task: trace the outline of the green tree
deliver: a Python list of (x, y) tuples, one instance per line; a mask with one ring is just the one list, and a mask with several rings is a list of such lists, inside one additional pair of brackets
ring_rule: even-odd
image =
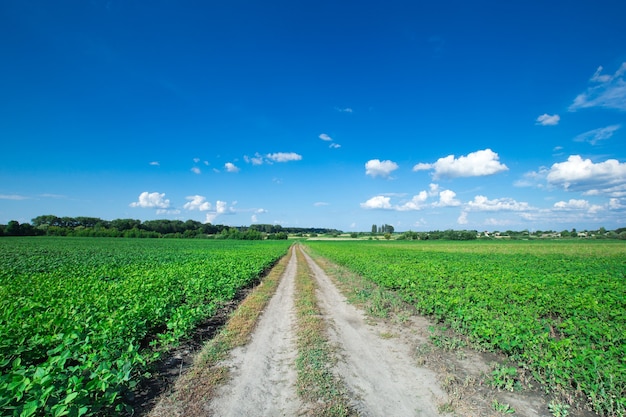
[(5, 234), (11, 236), (19, 236), (21, 231), (20, 224), (18, 221), (12, 220), (10, 221), (9, 221), (5, 229)]

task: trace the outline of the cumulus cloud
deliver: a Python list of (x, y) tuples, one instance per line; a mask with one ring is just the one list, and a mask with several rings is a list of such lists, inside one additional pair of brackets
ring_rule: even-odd
[(239, 171), (240, 169), (232, 163), (231, 162), (227, 162), (226, 164), (225, 162), (224, 168), (225, 168), (227, 172), (234, 173), (240, 172)]
[(256, 215), (254, 213), (251, 217), (251, 223), (257, 223), (258, 221), (258, 219)]
[(398, 169), (398, 165), (394, 162), (389, 160), (381, 161), (378, 159), (368, 161), (365, 165), (366, 171), (366, 175), (369, 175), (373, 177), (380, 176), (385, 178), (389, 177), (394, 170)]
[[(430, 184), (429, 191), (423, 190), (408, 200), (404, 198), (405, 194), (394, 194), (380, 195), (373, 197), (364, 203), (360, 203), (362, 208), (371, 209), (382, 209), (400, 211), (416, 211), (431, 207), (452, 207), (461, 205), (460, 201), (456, 199), (456, 193), (451, 190), (445, 190), (439, 191), (439, 186), (436, 184)], [(392, 204), (391, 200), (392, 196), (402, 199), (398, 204)], [(438, 197), (438, 201), (432, 202), (427, 202), (430, 197), (434, 198)]]
[(274, 162), (281, 162), (298, 161), (302, 159), (302, 156), (296, 153), (292, 152), (280, 152), (276, 153), (266, 154), (266, 158)]
[(435, 163), (431, 164), (419, 163), (413, 167), (413, 171), (426, 170), (434, 169), (433, 179), (446, 178), (467, 177), (491, 175), (508, 170), (507, 166), (499, 162), (499, 155), (490, 149), (486, 149), (470, 153), (466, 156), (461, 156), (457, 158), (453, 155), (438, 159)]
[(170, 204), (170, 200), (165, 198), (165, 193), (161, 193), (155, 192), (151, 193), (147, 192), (142, 192), (139, 196), (138, 201), (130, 204), (130, 207), (151, 208), (156, 208), (165, 209), (169, 208)]
[(543, 114), (536, 119), (536, 123), (543, 126), (550, 126), (557, 125), (560, 120), (560, 116), (557, 114), (553, 115)]
[(583, 209), (587, 209), (590, 207), (590, 203), (586, 200), (580, 199), (571, 199), (568, 201), (560, 201), (554, 204), (554, 209), (565, 209), (563, 210), (572, 209), (576, 209), (578, 210)]
[(468, 212), (466, 211), (462, 211), (457, 220), (457, 223), (461, 225), (466, 225), (468, 222)]
[(621, 163), (617, 160), (613, 159), (609, 159), (603, 162), (595, 163), (588, 159), (584, 159), (578, 155), (571, 155), (567, 161), (553, 164), (549, 170), (546, 177), (548, 184), (561, 187), (569, 191), (582, 191), (592, 195), (607, 194), (612, 197), (621, 197), (626, 195), (626, 163)]
[(611, 138), (616, 131), (621, 128), (621, 125), (612, 125), (602, 128), (594, 129), (590, 131), (581, 134), (575, 137), (573, 141), (580, 142), (587, 142), (594, 146), (598, 141), (605, 140)]
[(527, 211), (533, 209), (527, 202), (517, 202), (516, 200), (509, 198), (504, 198), (489, 200), (486, 196), (476, 195), (473, 201), (467, 202), (467, 209), (475, 211)]
[(626, 82), (623, 75), (626, 71), (626, 63), (625, 61), (613, 75), (602, 74), (604, 68), (600, 65), (589, 81), (590, 85), (586, 91), (577, 96), (569, 107), (569, 111), (574, 111), (585, 108), (598, 107), (608, 108), (626, 111)]
[(333, 139), (328, 135), (324, 133), (323, 133), (319, 135), (319, 138), (324, 141), (332, 141)]
[(160, 166), (160, 163), (157, 161), (153, 161), (149, 163), (149, 165), (154, 166)]
[(364, 203), (359, 204), (361, 207), (367, 209), (391, 209), (392, 207), (390, 203), (390, 197), (380, 195), (371, 198)]
[(397, 207), (397, 210), (402, 211), (413, 211), (420, 210), (426, 206), (426, 201), (428, 198), (428, 194), (426, 191), (422, 191), (418, 194), (413, 196), (411, 200)]
[(211, 204), (207, 201), (205, 197), (198, 195), (188, 196), (185, 199), (189, 201), (183, 206), (184, 209), (193, 211), (194, 210), (203, 211), (207, 211), (211, 209)]
[(217, 200), (215, 206), (215, 210), (206, 214), (205, 219), (205, 223), (213, 223), (216, 218), (221, 215), (226, 214), (231, 214), (235, 212), (233, 207), (229, 207), (226, 201)]
[(433, 204), (434, 206), (441, 207), (445, 207), (458, 206), (462, 203), (456, 199), (456, 192), (449, 190), (444, 190), (439, 193), (439, 202)]
[(329, 143), (329, 148), (336, 149), (340, 148), (342, 146), (336, 143), (331, 143), (330, 145)]

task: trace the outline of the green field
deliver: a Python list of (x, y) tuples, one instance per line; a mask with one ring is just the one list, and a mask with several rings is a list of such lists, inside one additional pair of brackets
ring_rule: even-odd
[(395, 290), (422, 312), (446, 323), (451, 328), (468, 336), (470, 340), (483, 349), (504, 352), (534, 375), (548, 390), (585, 401), (600, 415), (626, 416), (626, 244), (617, 241), (483, 242), (442, 242), (310, 241), (305, 244), (315, 252), (387, 288)]
[(198, 324), (215, 313), (218, 307), (234, 297), (238, 289), (253, 282), (287, 252), (290, 241), (250, 241), (179, 239), (39, 238), (3, 238), (0, 243), (0, 415), (29, 416), (73, 416), (118, 413), (124, 409), (125, 395), (136, 385), (147, 365), (157, 357), (159, 352), (188, 335)]

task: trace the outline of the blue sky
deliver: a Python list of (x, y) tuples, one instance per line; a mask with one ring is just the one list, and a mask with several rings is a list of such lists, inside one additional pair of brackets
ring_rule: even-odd
[(27, 222), (39, 215), (149, 219), (191, 219), (235, 226), (266, 222), (291, 227), (330, 227), (348, 231), (369, 231), (372, 224), (392, 224), (397, 231), (446, 229), (511, 230), (615, 229), (626, 225), (626, 2), (510, 1), (375, 2), (344, 1), (54, 1), (5, 0), (0, 3), (0, 92), (0, 225), (12, 220)]

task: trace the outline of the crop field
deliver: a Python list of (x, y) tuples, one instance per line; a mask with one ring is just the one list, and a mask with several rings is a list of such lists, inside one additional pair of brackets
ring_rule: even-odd
[(74, 416), (118, 413), (124, 411), (126, 396), (136, 385), (142, 374), (163, 349), (176, 343), (201, 322), (214, 314), (220, 305), (232, 299), (240, 288), (249, 284), (260, 276), (288, 251), (289, 241), (250, 241), (179, 239), (40, 238), (0, 238), (0, 416)]
[(511, 242), (444, 242), (310, 241), (305, 244), (316, 253), (387, 288), (395, 290), (422, 312), (446, 323), (451, 328), (468, 336), (473, 343), (486, 350), (503, 352), (522, 367), (531, 371), (548, 391), (587, 402), (600, 416), (626, 416), (626, 244), (617, 241)]

